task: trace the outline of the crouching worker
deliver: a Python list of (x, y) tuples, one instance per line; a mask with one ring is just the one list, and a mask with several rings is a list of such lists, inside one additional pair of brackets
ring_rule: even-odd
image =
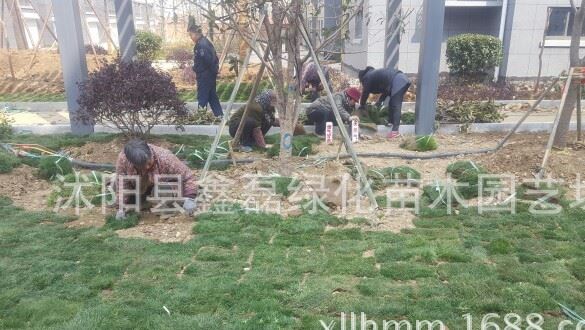
[[(265, 134), (269, 131), (272, 126), (279, 126), (279, 121), (275, 117), (275, 110), (276, 96), (272, 90), (265, 90), (258, 95), (248, 106), (248, 112), (243, 122), (243, 125), (240, 142), (241, 145), (240, 150), (244, 152), (251, 152), (254, 145), (260, 148), (266, 148), (266, 143), (264, 138)], [(229, 133), (233, 139), (235, 136), (245, 110), (247, 106), (243, 106), (235, 113), (230, 117), (229, 124)]]
[[(310, 101), (313, 102), (319, 98), (320, 92), (324, 90), (324, 86), (318, 73), (317, 65), (313, 62), (312, 62), (305, 65), (302, 72), (301, 78), (302, 78), (301, 82), (302, 92), (303, 96), (309, 89), (310, 97)], [(323, 66), (322, 68), (326, 79), (326, 83), (331, 86), (328, 66)]]
[(387, 127), (391, 127), (391, 132), (386, 136), (390, 139), (396, 138), (400, 136), (399, 129), (401, 118), (401, 110), (404, 97), (411, 84), (409, 78), (401, 71), (392, 68), (378, 69), (369, 66), (359, 72), (359, 79), (362, 86), (362, 94), (360, 104), (360, 110), (366, 113), (366, 103), (370, 94), (381, 94), (376, 104), (379, 107), (383, 101), (388, 110), (389, 114)]
[[(178, 158), (169, 150), (153, 145), (149, 144), (142, 140), (137, 139), (133, 139), (126, 144), (123, 151), (119, 154), (116, 166), (116, 172), (117, 178), (115, 188), (117, 197), (120, 192), (119, 185), (120, 179), (126, 176), (139, 176), (138, 188), (134, 186), (134, 180), (124, 180), (124, 190), (135, 189), (139, 192), (140, 202), (142, 205), (155, 189), (155, 178), (158, 177), (161, 182), (166, 180), (162, 176), (177, 178), (176, 182), (180, 177), (180, 185), (177, 189), (181, 189), (182, 195), (177, 197), (178, 201), (182, 200), (182, 208), (190, 217), (194, 214), (196, 206), (195, 199), (197, 191), (197, 186), (195, 177), (190, 169)], [(121, 206), (116, 215), (116, 219), (125, 219), (125, 209)], [(124, 199), (124, 202), (132, 205), (136, 204), (136, 195)]]
[[(322, 137), (324, 136), (327, 122), (333, 122), (334, 126), (338, 124), (335, 119), (333, 108), (328, 96), (322, 96), (307, 107), (306, 112), (309, 122), (314, 123), (315, 127), (315, 134)], [(358, 116), (353, 116), (352, 113), (355, 109), (355, 105), (359, 101), (361, 93), (358, 89), (353, 87), (345, 90), (345, 91), (332, 94), (344, 124), (350, 123), (353, 120), (358, 120)]]

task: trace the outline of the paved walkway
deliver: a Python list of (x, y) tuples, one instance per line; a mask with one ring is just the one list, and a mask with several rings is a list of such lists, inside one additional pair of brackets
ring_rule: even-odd
[[(63, 110), (48, 111), (20, 110), (9, 110), (8, 113), (13, 120), (15, 125), (46, 125), (69, 124), (69, 115), (67, 111)], [(555, 112), (548, 110), (543, 110), (532, 114), (526, 120), (527, 123), (552, 123), (555, 118)], [(522, 117), (524, 113), (520, 111), (514, 111), (512, 112), (505, 112), (506, 117), (502, 123), (515, 123)], [(576, 116), (575, 118), (572, 120), (576, 120)]]

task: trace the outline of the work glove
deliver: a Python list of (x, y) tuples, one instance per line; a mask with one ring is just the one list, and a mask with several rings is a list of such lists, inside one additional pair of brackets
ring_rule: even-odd
[(183, 208), (184, 209), (188, 216), (193, 216), (194, 212), (195, 214), (196, 207), (196, 203), (195, 199), (189, 198), (184, 199)]
[(120, 220), (120, 221), (125, 219), (126, 217), (125, 211), (122, 209), (121, 209), (117, 211), (115, 218), (116, 220)]
[(360, 118), (357, 116), (353, 115), (349, 117), (349, 121), (350, 123), (355, 120), (356, 121), (359, 123), (360, 122)]

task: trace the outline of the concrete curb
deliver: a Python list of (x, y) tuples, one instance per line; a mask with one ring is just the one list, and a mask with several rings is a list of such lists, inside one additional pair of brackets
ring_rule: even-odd
[[(185, 134), (215, 136), (218, 132), (218, 125), (190, 125), (184, 126), (185, 131), (178, 131), (173, 125), (157, 125), (152, 130), (152, 134)], [(71, 133), (70, 126), (65, 124), (58, 125), (14, 125), (13, 127), (16, 133), (26, 133), (43, 135), (50, 134), (54, 134)], [(482, 123), (478, 124), (472, 124), (469, 129), (469, 133), (505, 133), (510, 131), (515, 125), (515, 123)], [(554, 123), (544, 122), (542, 123), (524, 123), (518, 130), (519, 133), (527, 133), (550, 132)], [(439, 127), (438, 134), (461, 134), (461, 125), (457, 124), (444, 124)], [(409, 135), (413, 135), (415, 131), (415, 125), (401, 125), (400, 130), (401, 134)], [(118, 130), (100, 125), (95, 125), (95, 132), (115, 133), (119, 132)], [(390, 130), (386, 127), (379, 124), (377, 135), (385, 135)], [(314, 132), (314, 126), (305, 126), (306, 132)], [(270, 130), (268, 134), (278, 133), (280, 129), (275, 127)], [(576, 123), (571, 123), (571, 130), (576, 130)], [(229, 134), (226, 128), (224, 135)]]
[[(9, 111), (20, 111), (43, 112), (67, 111), (67, 102), (0, 102), (0, 109), (5, 109)], [(543, 100), (539, 106), (542, 109), (557, 109), (560, 104), (560, 100)], [(496, 103), (507, 105), (529, 103), (534, 102), (534, 100), (497, 100)], [(415, 107), (415, 102), (405, 102), (403, 105), (403, 110), (408, 111), (414, 111)], [(192, 110), (197, 109), (197, 102), (187, 102), (187, 107)], [(233, 109), (236, 109), (246, 104), (241, 102), (234, 103)], [(223, 101), (222, 106), (225, 109), (229, 103)], [(302, 106), (307, 107), (310, 103), (303, 103)], [(585, 105), (585, 100), (582, 101)]]

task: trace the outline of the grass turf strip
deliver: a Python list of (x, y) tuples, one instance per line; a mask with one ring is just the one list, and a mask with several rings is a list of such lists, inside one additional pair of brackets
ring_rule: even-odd
[(50, 213), (30, 213), (11, 206), (8, 199), (1, 199), (0, 211), (0, 328), (75, 329), (81, 328), (206, 329), (320, 329), (319, 320), (339, 322), (339, 312), (363, 312), (380, 325), (383, 320), (442, 320), (451, 329), (465, 329), (463, 314), (470, 313), (478, 318), (487, 313), (517, 313), (524, 317), (530, 313), (540, 313), (546, 318), (542, 329), (555, 329), (564, 317), (559, 312), (558, 301), (585, 315), (585, 211), (569, 210), (556, 217), (535, 217), (522, 210), (516, 215), (474, 215), (470, 210), (449, 218), (438, 211), (416, 220), (417, 227), (398, 234), (337, 228), (325, 232), (326, 225), (339, 226), (346, 221), (324, 215), (287, 218), (264, 214), (202, 215), (194, 225), (195, 238), (185, 244), (163, 244), (141, 239), (121, 239), (109, 228), (69, 229), (63, 226), (69, 219)]

